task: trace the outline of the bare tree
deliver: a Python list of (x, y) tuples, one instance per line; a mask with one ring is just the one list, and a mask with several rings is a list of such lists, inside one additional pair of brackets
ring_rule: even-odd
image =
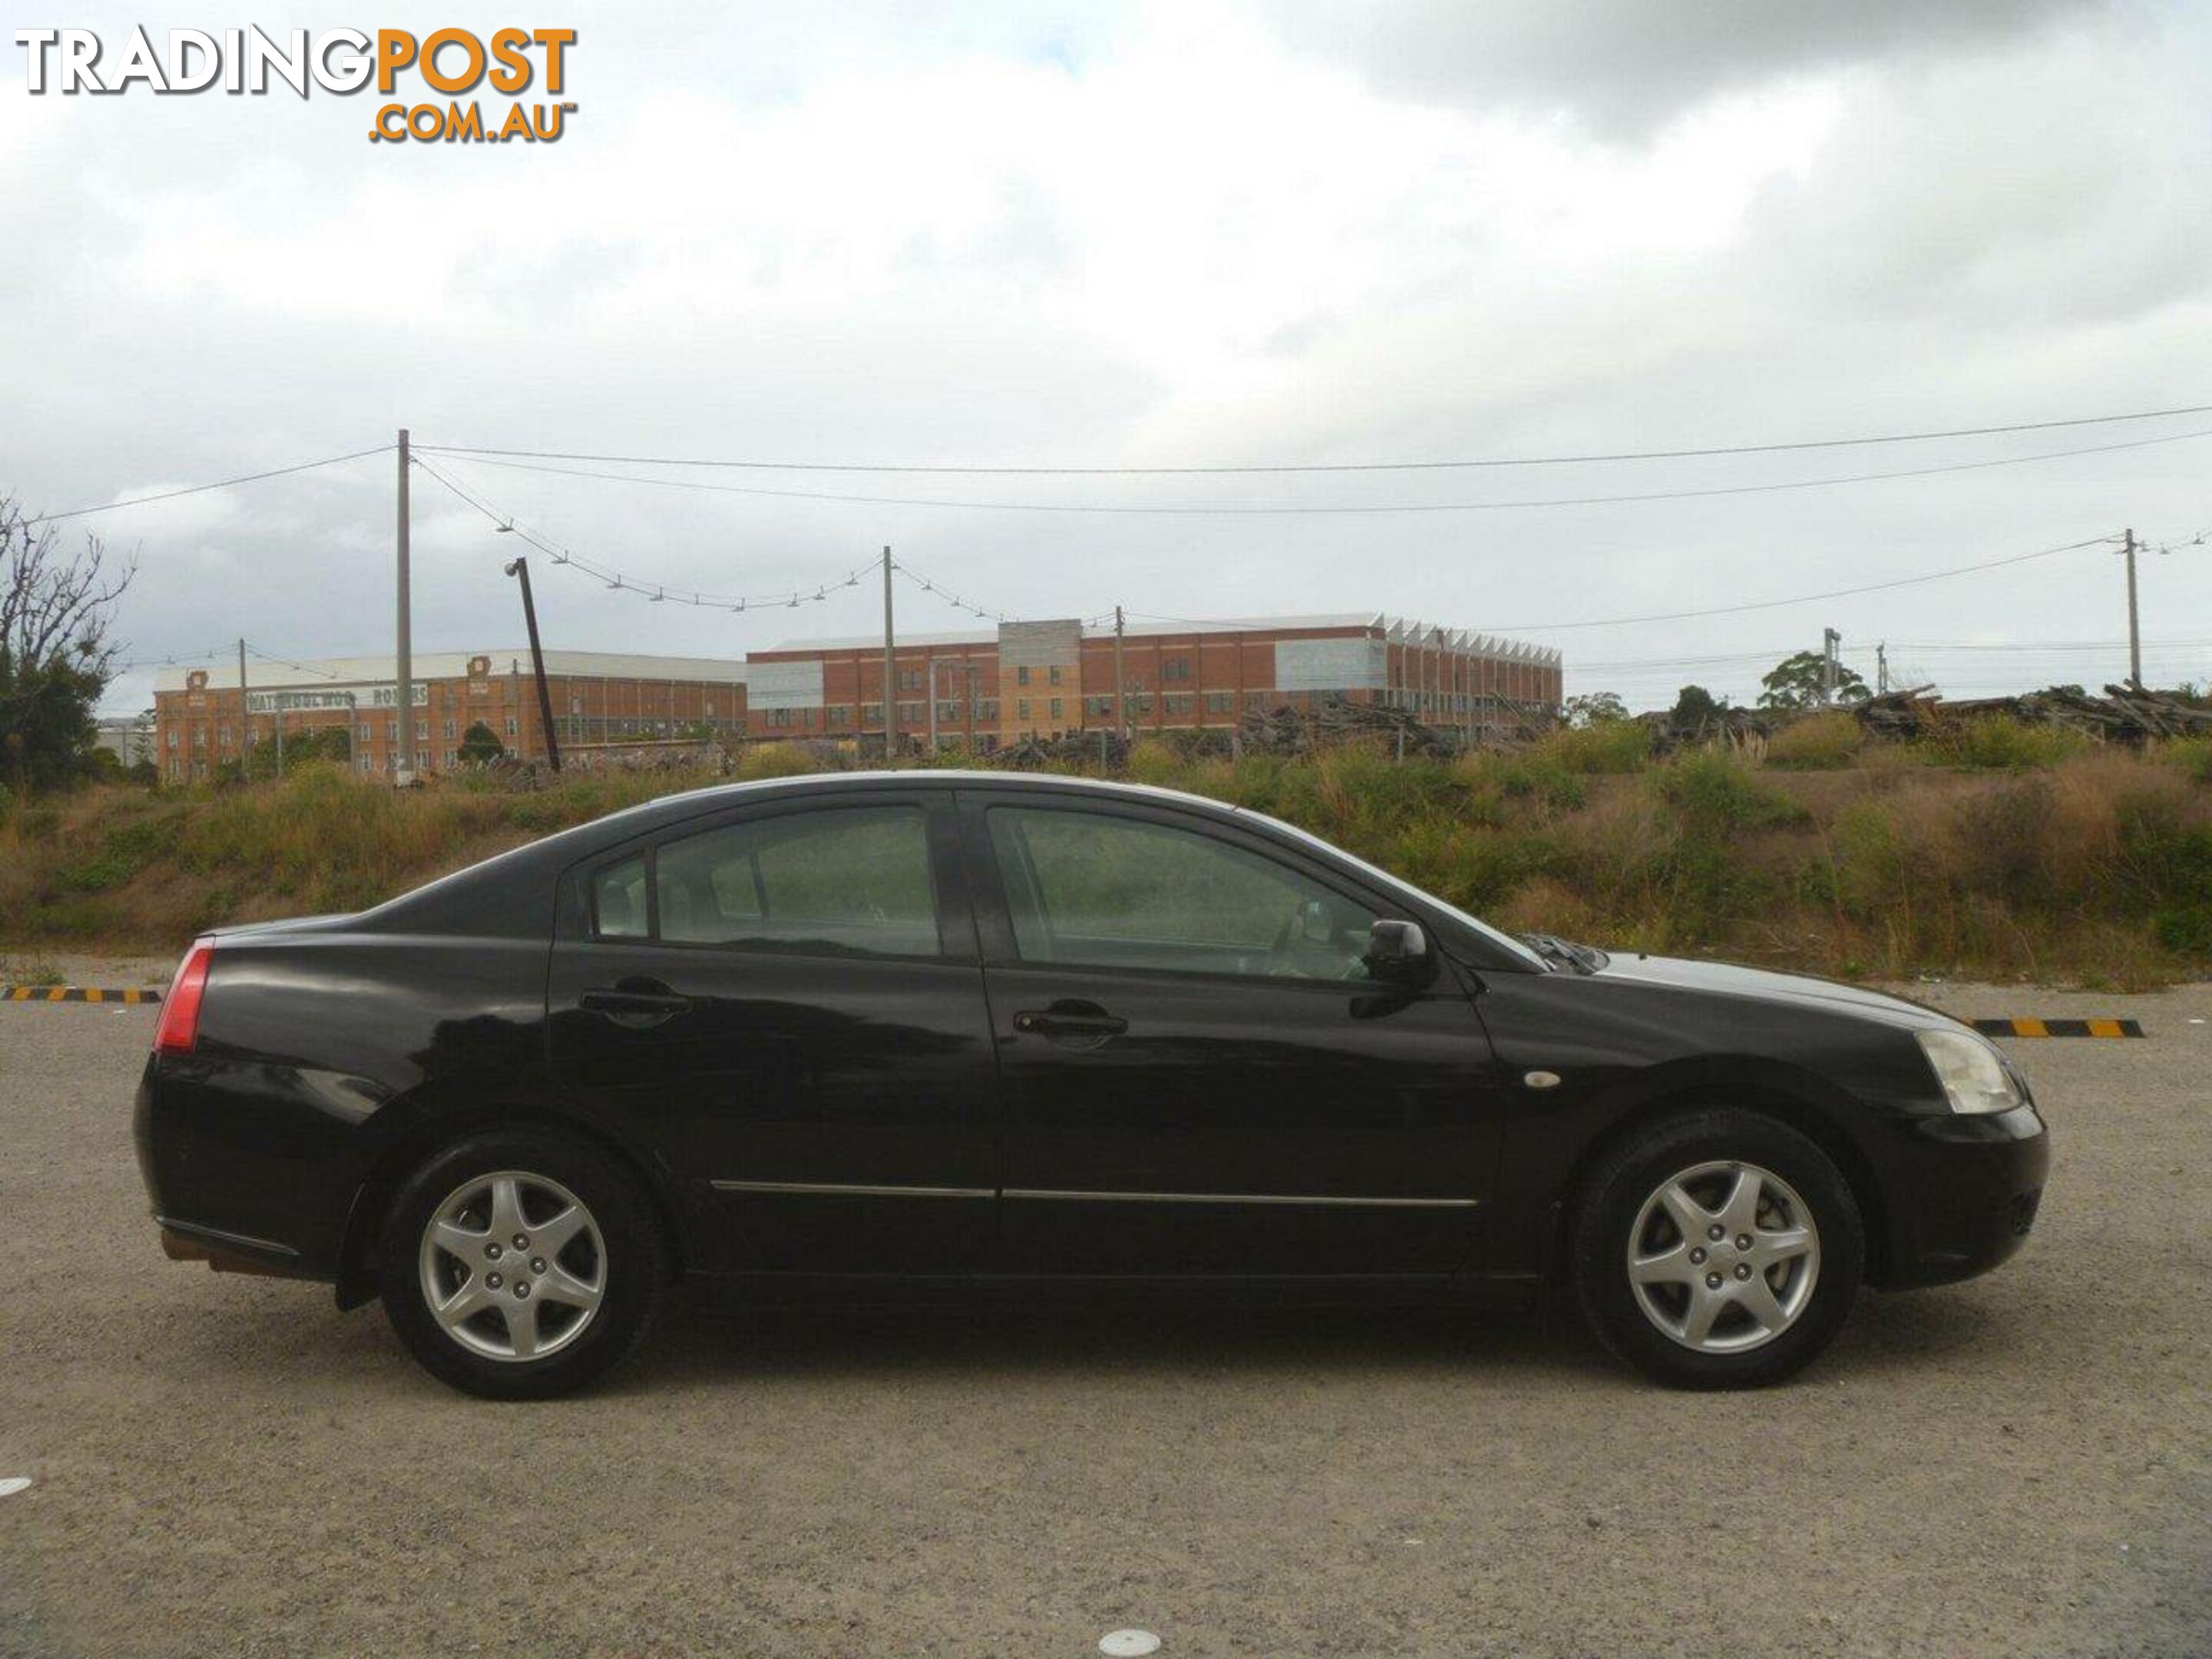
[(19, 793), (66, 783), (88, 770), (94, 732), (93, 713), (112, 673), (118, 648), (109, 635), (114, 608), (136, 576), (136, 559), (112, 560), (99, 537), (87, 534), (80, 549), (66, 550), (56, 528), (27, 516), (17, 498), (0, 495), (0, 750)]

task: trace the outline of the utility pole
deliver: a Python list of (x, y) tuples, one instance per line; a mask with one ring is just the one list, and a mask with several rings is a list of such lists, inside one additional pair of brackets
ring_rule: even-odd
[(411, 612), (410, 586), (410, 442), (408, 428), (399, 428), (397, 440), (398, 465), (396, 545), (397, 554), (397, 614), (396, 692), (398, 741), (396, 782), (412, 781), (416, 764), (411, 669)]
[(282, 720), (283, 692), (275, 690), (272, 694), (272, 720), (275, 740), (275, 769), (276, 776), (281, 780), (284, 769), (284, 736)]
[(1117, 604), (1115, 612), (1115, 638), (1114, 658), (1115, 687), (1115, 728), (1118, 736), (1126, 741), (1129, 735), (1127, 711), (1123, 650), (1125, 633), (1124, 607)]
[(526, 631), (532, 656), (538, 701), (550, 769), (558, 775), (561, 764), (550, 691), (526, 559), (519, 556), (506, 566), (506, 574), (520, 578), (526, 617)]
[(886, 766), (891, 763), (896, 752), (896, 714), (893, 610), (893, 566), (890, 549), (887, 544), (883, 550), (884, 627), (883, 705)]
[(1886, 653), (1886, 641), (1877, 645), (1877, 695), (1886, 694), (1889, 687)]
[(2130, 649), (2130, 685), (2137, 691), (2142, 689), (2140, 641), (2136, 562), (2137, 543), (2130, 526), (2124, 533)]
[(251, 721), (250, 698), (247, 684), (246, 645), (242, 636), (238, 641), (239, 683), (240, 696), (240, 781), (244, 781), (246, 775), (246, 756), (251, 745)]
[(1838, 652), (1842, 638), (1839, 631), (1826, 627), (1824, 630), (1821, 693), (1823, 707), (1832, 705), (1838, 684)]

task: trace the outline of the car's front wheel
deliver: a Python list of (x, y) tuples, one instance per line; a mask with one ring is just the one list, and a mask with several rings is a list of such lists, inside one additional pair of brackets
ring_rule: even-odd
[(1664, 1382), (1692, 1389), (1752, 1386), (1779, 1381), (1801, 1369), (1825, 1348), (1849, 1312), (1861, 1285), (1864, 1248), (1862, 1218), (1847, 1181), (1820, 1147), (1790, 1127), (1751, 1111), (1720, 1109), (1665, 1121), (1612, 1151), (1589, 1176), (1576, 1208), (1570, 1247), (1576, 1293), (1592, 1330), (1618, 1356)]
[(382, 1298), (392, 1325), (419, 1363), (447, 1382), (470, 1393), (497, 1399), (543, 1398), (572, 1390), (596, 1379), (624, 1358), (645, 1332), (663, 1279), (662, 1242), (658, 1220), (634, 1179), (605, 1156), (562, 1135), (502, 1130), (465, 1139), (431, 1158), (406, 1179), (387, 1212), (379, 1248)]

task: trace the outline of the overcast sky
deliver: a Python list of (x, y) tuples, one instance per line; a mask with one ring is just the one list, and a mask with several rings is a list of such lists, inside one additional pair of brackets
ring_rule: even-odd
[[(30, 96), (20, 46), (0, 47), (0, 293), (10, 373), (0, 414), (0, 488), (59, 511), (383, 443), (403, 424), (424, 443), (665, 456), (879, 463), (1142, 466), (1472, 459), (1769, 442), (2212, 404), (2212, 8), (2062, 0), (1560, 5), (1555, 0), (811, 6), (690, 3), (526, 15), (402, 17), (325, 7), (165, 12), (90, 4), (11, 22), (93, 26), (119, 52), (131, 27), (573, 24), (568, 136), (547, 149), (370, 143), (376, 96)], [(2072, 459), (1826, 488), (1617, 504), (1311, 516), (1001, 511), (673, 489), (440, 460), (455, 479), (546, 537), (645, 582), (734, 594), (813, 586), (891, 545), (929, 577), (1019, 617), (1377, 610), (1559, 646), (1570, 686), (1663, 704), (1686, 680), (1745, 698), (1763, 667), (1835, 626), (1870, 679), (1874, 651), (1960, 695), (2125, 672), (2120, 561), (2099, 547), (1929, 586), (1664, 624), (1558, 625), (1817, 593), (2136, 529), (2156, 544), (2212, 529), (2211, 436)], [(120, 625), (133, 658), (198, 652), (240, 635), (288, 657), (389, 649), (392, 482), (390, 457), (76, 521), (142, 560)], [(1719, 488), (2023, 455), (2212, 429), (2202, 416), (2013, 437), (1742, 458), (1389, 474), (1094, 478), (625, 471), (773, 490), (1122, 507), (1486, 503)], [(879, 624), (876, 589), (746, 615), (643, 602), (553, 568), (538, 583), (549, 644), (715, 655)], [(415, 536), (417, 648), (504, 647), (521, 638), (507, 538), (418, 474)], [(2212, 547), (2145, 561), (2148, 676), (2212, 680)], [(963, 620), (926, 593), (900, 591), (901, 626), (941, 630)], [(150, 676), (132, 673), (110, 702), (143, 707)], [(1981, 647), (2089, 641), (2044, 654)]]

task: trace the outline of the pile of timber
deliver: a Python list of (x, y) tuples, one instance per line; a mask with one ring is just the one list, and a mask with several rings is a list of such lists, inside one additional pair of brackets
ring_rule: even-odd
[(1047, 767), (1091, 764), (1117, 770), (1126, 763), (1129, 744), (1119, 734), (1103, 730), (1067, 732), (1048, 738), (1033, 735), (994, 750), (988, 758), (990, 765), (1018, 770), (1040, 770)]
[(1857, 705), (1853, 712), (1870, 732), (1885, 737), (1915, 738), (1960, 722), (2002, 716), (2032, 724), (2059, 726), (2106, 740), (2135, 743), (2152, 738), (2212, 734), (2212, 706), (2177, 695), (2108, 684), (2101, 697), (2067, 685), (2014, 696), (1952, 701), (1936, 698), (1925, 687), (1875, 696)]
[(1303, 709), (1286, 705), (1245, 711), (1235, 727), (1237, 745), (1245, 751), (1283, 755), (1302, 754), (1354, 741), (1377, 743), (1406, 756), (1441, 757), (1457, 753), (1465, 745), (1461, 730), (1427, 726), (1413, 712), (1390, 705), (1351, 702), (1332, 696)]

